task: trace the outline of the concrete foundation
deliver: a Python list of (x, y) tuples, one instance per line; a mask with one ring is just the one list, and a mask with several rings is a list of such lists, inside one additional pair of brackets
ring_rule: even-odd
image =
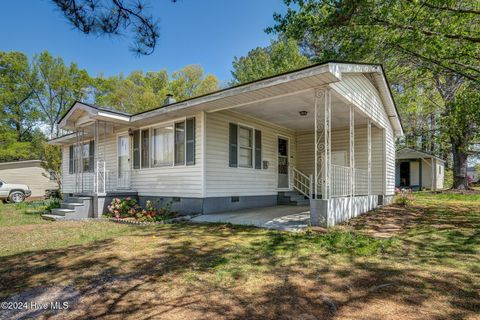
[(341, 197), (337, 197), (326, 200), (322, 199), (312, 199), (310, 202), (310, 207), (311, 221), (312, 225), (327, 227), (332, 227), (339, 223), (350, 219), (368, 211), (372, 210), (378, 206), (378, 195), (371, 195), (369, 196)]
[(250, 196), (228, 197), (212, 197), (203, 199), (203, 208), (202, 213), (206, 214), (211, 213), (230, 211), (253, 208), (268, 207), (277, 205), (277, 195), (268, 195), (264, 196)]
[[(89, 207), (89, 217), (97, 218), (102, 217), (103, 213), (108, 212), (108, 206), (114, 198), (122, 198), (131, 197), (136, 199), (142, 207), (145, 207), (147, 201), (151, 200), (157, 209), (170, 206), (170, 210), (174, 211), (180, 214), (205, 214), (240, 210), (254, 208), (277, 206), (277, 195), (263, 196), (217, 197), (205, 198), (170, 197), (164, 196), (150, 196), (138, 195), (137, 192), (125, 191), (115, 191), (102, 195), (82, 194), (83, 197), (88, 197), (91, 199)], [(64, 198), (73, 197), (73, 194), (64, 194)]]

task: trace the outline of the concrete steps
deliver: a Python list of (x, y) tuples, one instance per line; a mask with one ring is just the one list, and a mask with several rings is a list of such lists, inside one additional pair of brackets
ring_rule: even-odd
[(308, 206), (310, 203), (309, 199), (302, 194), (299, 193), (295, 191), (287, 191), (285, 192), (279, 192), (278, 195), (278, 203), (280, 204), (289, 205), (304, 206)]
[(88, 218), (90, 215), (90, 210), (92, 198), (88, 197), (69, 197), (64, 202), (60, 204), (60, 208), (52, 209), (50, 214), (46, 214), (42, 215), (43, 218), (49, 220), (75, 220)]

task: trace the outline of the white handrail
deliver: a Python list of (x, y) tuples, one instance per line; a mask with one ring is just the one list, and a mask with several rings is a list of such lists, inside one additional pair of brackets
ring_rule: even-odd
[(305, 174), (296, 168), (292, 166), (291, 169), (292, 174), (293, 188), (310, 199), (311, 199), (312, 195), (312, 179), (311, 175), (310, 177)]

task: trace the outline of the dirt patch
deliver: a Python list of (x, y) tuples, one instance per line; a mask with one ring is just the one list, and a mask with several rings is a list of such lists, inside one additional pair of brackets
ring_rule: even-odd
[(75, 308), (80, 298), (80, 292), (72, 286), (46, 286), (42, 287), (37, 287), (27, 291), (17, 294), (11, 296), (2, 302), (2, 307), (0, 310), (0, 319), (4, 320), (31, 319), (36, 318), (49, 317), (70, 311)]
[(414, 207), (407, 207), (396, 205), (389, 205), (377, 209), (350, 220), (340, 225), (339, 228), (352, 228), (357, 231), (370, 236), (378, 238), (389, 238), (407, 230), (415, 226), (423, 214), (423, 208), (418, 206)]

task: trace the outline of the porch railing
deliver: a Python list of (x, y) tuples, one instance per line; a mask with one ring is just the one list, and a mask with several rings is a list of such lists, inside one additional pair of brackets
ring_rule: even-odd
[[(337, 165), (331, 165), (332, 169), (332, 191), (331, 195), (334, 197), (346, 196), (351, 195), (352, 191), (351, 181), (350, 176), (351, 178), (352, 171), (350, 167), (341, 166)], [(368, 195), (368, 171), (363, 169), (354, 168), (353, 171), (354, 195)]]
[(95, 168), (94, 172), (88, 172), (78, 173), (77, 179), (76, 192), (80, 193), (84, 192), (101, 194), (112, 188), (111, 181), (110, 172), (106, 168), (106, 161), (96, 161)]
[(351, 168), (343, 166), (335, 165), (331, 164), (332, 172), (332, 188), (331, 195), (335, 197), (338, 196), (346, 196), (351, 194), (351, 179), (350, 181), (351, 173)]
[(308, 176), (296, 168), (292, 166), (291, 168), (292, 176), (292, 184), (293, 188), (310, 199), (312, 198), (312, 193), (313, 189), (312, 185), (313, 181), (312, 175)]

